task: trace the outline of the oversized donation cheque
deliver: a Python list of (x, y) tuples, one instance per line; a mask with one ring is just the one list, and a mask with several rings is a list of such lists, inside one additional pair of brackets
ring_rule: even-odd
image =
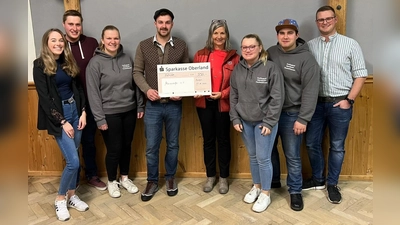
[(171, 64), (163, 64), (157, 65), (158, 81), (158, 92), (160, 97), (186, 96), (205, 95), (211, 95), (211, 83), (210, 62), (204, 63), (193, 63)]

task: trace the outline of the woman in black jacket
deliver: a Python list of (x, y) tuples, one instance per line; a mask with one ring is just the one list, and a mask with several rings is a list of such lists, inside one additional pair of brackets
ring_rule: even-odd
[(76, 77), (80, 71), (69, 48), (65, 45), (67, 42), (62, 32), (58, 29), (50, 29), (43, 34), (40, 57), (34, 61), (33, 76), (39, 98), (38, 115), (38, 121), (37, 126), (39, 130), (47, 130), (49, 134), (54, 135), (57, 142), (66, 161), (66, 165), (61, 177), (59, 190), (55, 202), (56, 215), (58, 219), (64, 221), (69, 219), (70, 217), (67, 207), (75, 208), (79, 211), (85, 211), (89, 208), (87, 204), (81, 200), (75, 194), (76, 184), (79, 166), (80, 166), (78, 152), (82, 131), (86, 124), (85, 99), (83, 89), (78, 85)]

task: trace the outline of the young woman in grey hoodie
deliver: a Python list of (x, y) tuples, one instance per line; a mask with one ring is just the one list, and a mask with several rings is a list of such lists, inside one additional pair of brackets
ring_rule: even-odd
[[(143, 95), (134, 82), (132, 74), (133, 66), (131, 57), (125, 54), (120, 43), (120, 36), (119, 31), (115, 26), (109, 25), (103, 29), (99, 48), (95, 50), (95, 55), (90, 61), (86, 70), (87, 91), (91, 109), (98, 127), (101, 131), (107, 149), (106, 160), (106, 168), (108, 176), (108, 189), (110, 196), (116, 198), (121, 196), (119, 188), (119, 184), (131, 193), (137, 193), (138, 189), (128, 177), (131, 154), (131, 144), (136, 123), (136, 119), (142, 118), (144, 114), (144, 108)], [(116, 178), (119, 166), (121, 177), (118, 182)]]
[(241, 134), (250, 158), (250, 167), (254, 186), (244, 197), (245, 203), (253, 203), (252, 211), (261, 212), (267, 208), (271, 201), (269, 193), (272, 177), (271, 153), (277, 131), (277, 125), (284, 101), (284, 80), (280, 69), (272, 62), (267, 60), (267, 54), (258, 35), (254, 34), (249, 34), (244, 37), (241, 44), (242, 56), (240, 63), (236, 65), (231, 75), (230, 86), (231, 84), (230, 97), (230, 115), (234, 128)]

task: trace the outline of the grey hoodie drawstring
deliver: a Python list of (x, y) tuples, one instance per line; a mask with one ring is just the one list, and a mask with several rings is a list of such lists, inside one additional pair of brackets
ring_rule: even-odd
[(117, 66), (118, 72), (119, 73), (120, 73), (120, 69), (118, 65), (118, 57), (112, 57), (112, 62), (111, 60), (112, 66), (112, 70), (115, 71), (114, 63), (114, 61)]
[(247, 82), (249, 75), (250, 72), (250, 79), (252, 79), (252, 76), (253, 72), (252, 68), (249, 68), (246, 64), (245, 68), (246, 70), (245, 85), (245, 89), (247, 89)]
[(249, 72), (251, 72), (249, 68), (246, 67), (246, 71), (245, 84), (245, 89), (247, 89), (247, 81), (249, 74)]

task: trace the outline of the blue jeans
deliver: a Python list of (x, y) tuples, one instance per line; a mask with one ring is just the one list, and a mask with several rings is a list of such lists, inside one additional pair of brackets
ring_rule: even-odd
[(294, 124), (298, 117), (299, 112), (282, 112), (280, 116), (277, 135), (275, 140), (274, 147), (272, 151), (272, 161), (274, 173), (275, 178), (276, 169), (275, 168), (280, 166), (279, 163), (279, 154), (278, 157), (278, 163), (274, 160), (275, 156), (278, 152), (277, 145), (279, 136), (281, 139), (283, 152), (284, 152), (286, 160), (286, 164), (288, 172), (287, 181), (288, 190), (290, 194), (296, 194), (301, 193), (302, 187), (302, 164), (300, 154), (301, 144), (303, 135), (295, 135), (293, 129)]
[(350, 121), (352, 118), (352, 106), (348, 109), (342, 109), (338, 107), (333, 107), (334, 103), (322, 103), (318, 102), (316, 108), (315, 112), (311, 120), (308, 124), (306, 135), (306, 145), (311, 165), (313, 178), (321, 182), (325, 182), (324, 169), (325, 163), (322, 148), (322, 140), (326, 126), (328, 126), (329, 132), (330, 144), (328, 160), (328, 170), (327, 185), (337, 185), (344, 158), (345, 150), (344, 151), (345, 140), (347, 136)]
[(272, 129), (270, 135), (265, 136), (261, 135), (261, 130), (259, 127), (263, 121), (254, 122), (250, 122), (242, 120), (243, 129), (242, 132), (242, 138), (244, 142), (249, 155), (252, 178), (254, 184), (261, 184), (261, 189), (266, 191), (270, 190), (273, 170), (271, 160), (271, 154), (275, 138), (277, 133), (278, 125), (275, 125)]
[(61, 136), (55, 136), (56, 141), (60, 148), (64, 158), (66, 162), (66, 165), (61, 176), (60, 185), (58, 192), (59, 195), (65, 195), (68, 190), (75, 190), (78, 172), (80, 165), (78, 151), (81, 139), (82, 131), (77, 129), (79, 122), (79, 117), (76, 106), (76, 102), (69, 104), (63, 104), (63, 114), (66, 120), (71, 124), (74, 129), (74, 138), (69, 138), (63, 129)]
[(278, 148), (276, 147), (277, 145), (277, 141), (278, 137), (277, 135), (274, 146), (272, 150), (271, 157), (271, 161), (273, 166), (273, 170), (272, 183), (280, 183), (281, 170), (280, 169), (280, 158)]
[[(84, 161), (85, 167), (85, 175), (88, 180), (94, 176), (97, 176), (96, 153), (95, 138), (96, 131), (97, 129), (97, 125), (94, 119), (94, 117), (88, 104), (86, 106), (86, 121), (87, 123), (85, 127), (82, 132), (82, 137), (81, 141), (82, 147), (82, 156)], [(79, 172), (78, 174), (78, 181), (79, 179)]]
[(166, 171), (165, 178), (167, 179), (174, 177), (177, 169), (179, 146), (179, 136), (182, 111), (182, 101), (170, 101), (166, 103), (153, 102), (148, 100), (146, 103), (146, 111), (144, 117), (146, 144), (147, 175), (147, 181), (158, 182), (159, 170), (159, 151), (162, 138), (162, 130), (164, 123), (165, 125), (166, 142), (167, 146), (165, 158), (165, 167)]

